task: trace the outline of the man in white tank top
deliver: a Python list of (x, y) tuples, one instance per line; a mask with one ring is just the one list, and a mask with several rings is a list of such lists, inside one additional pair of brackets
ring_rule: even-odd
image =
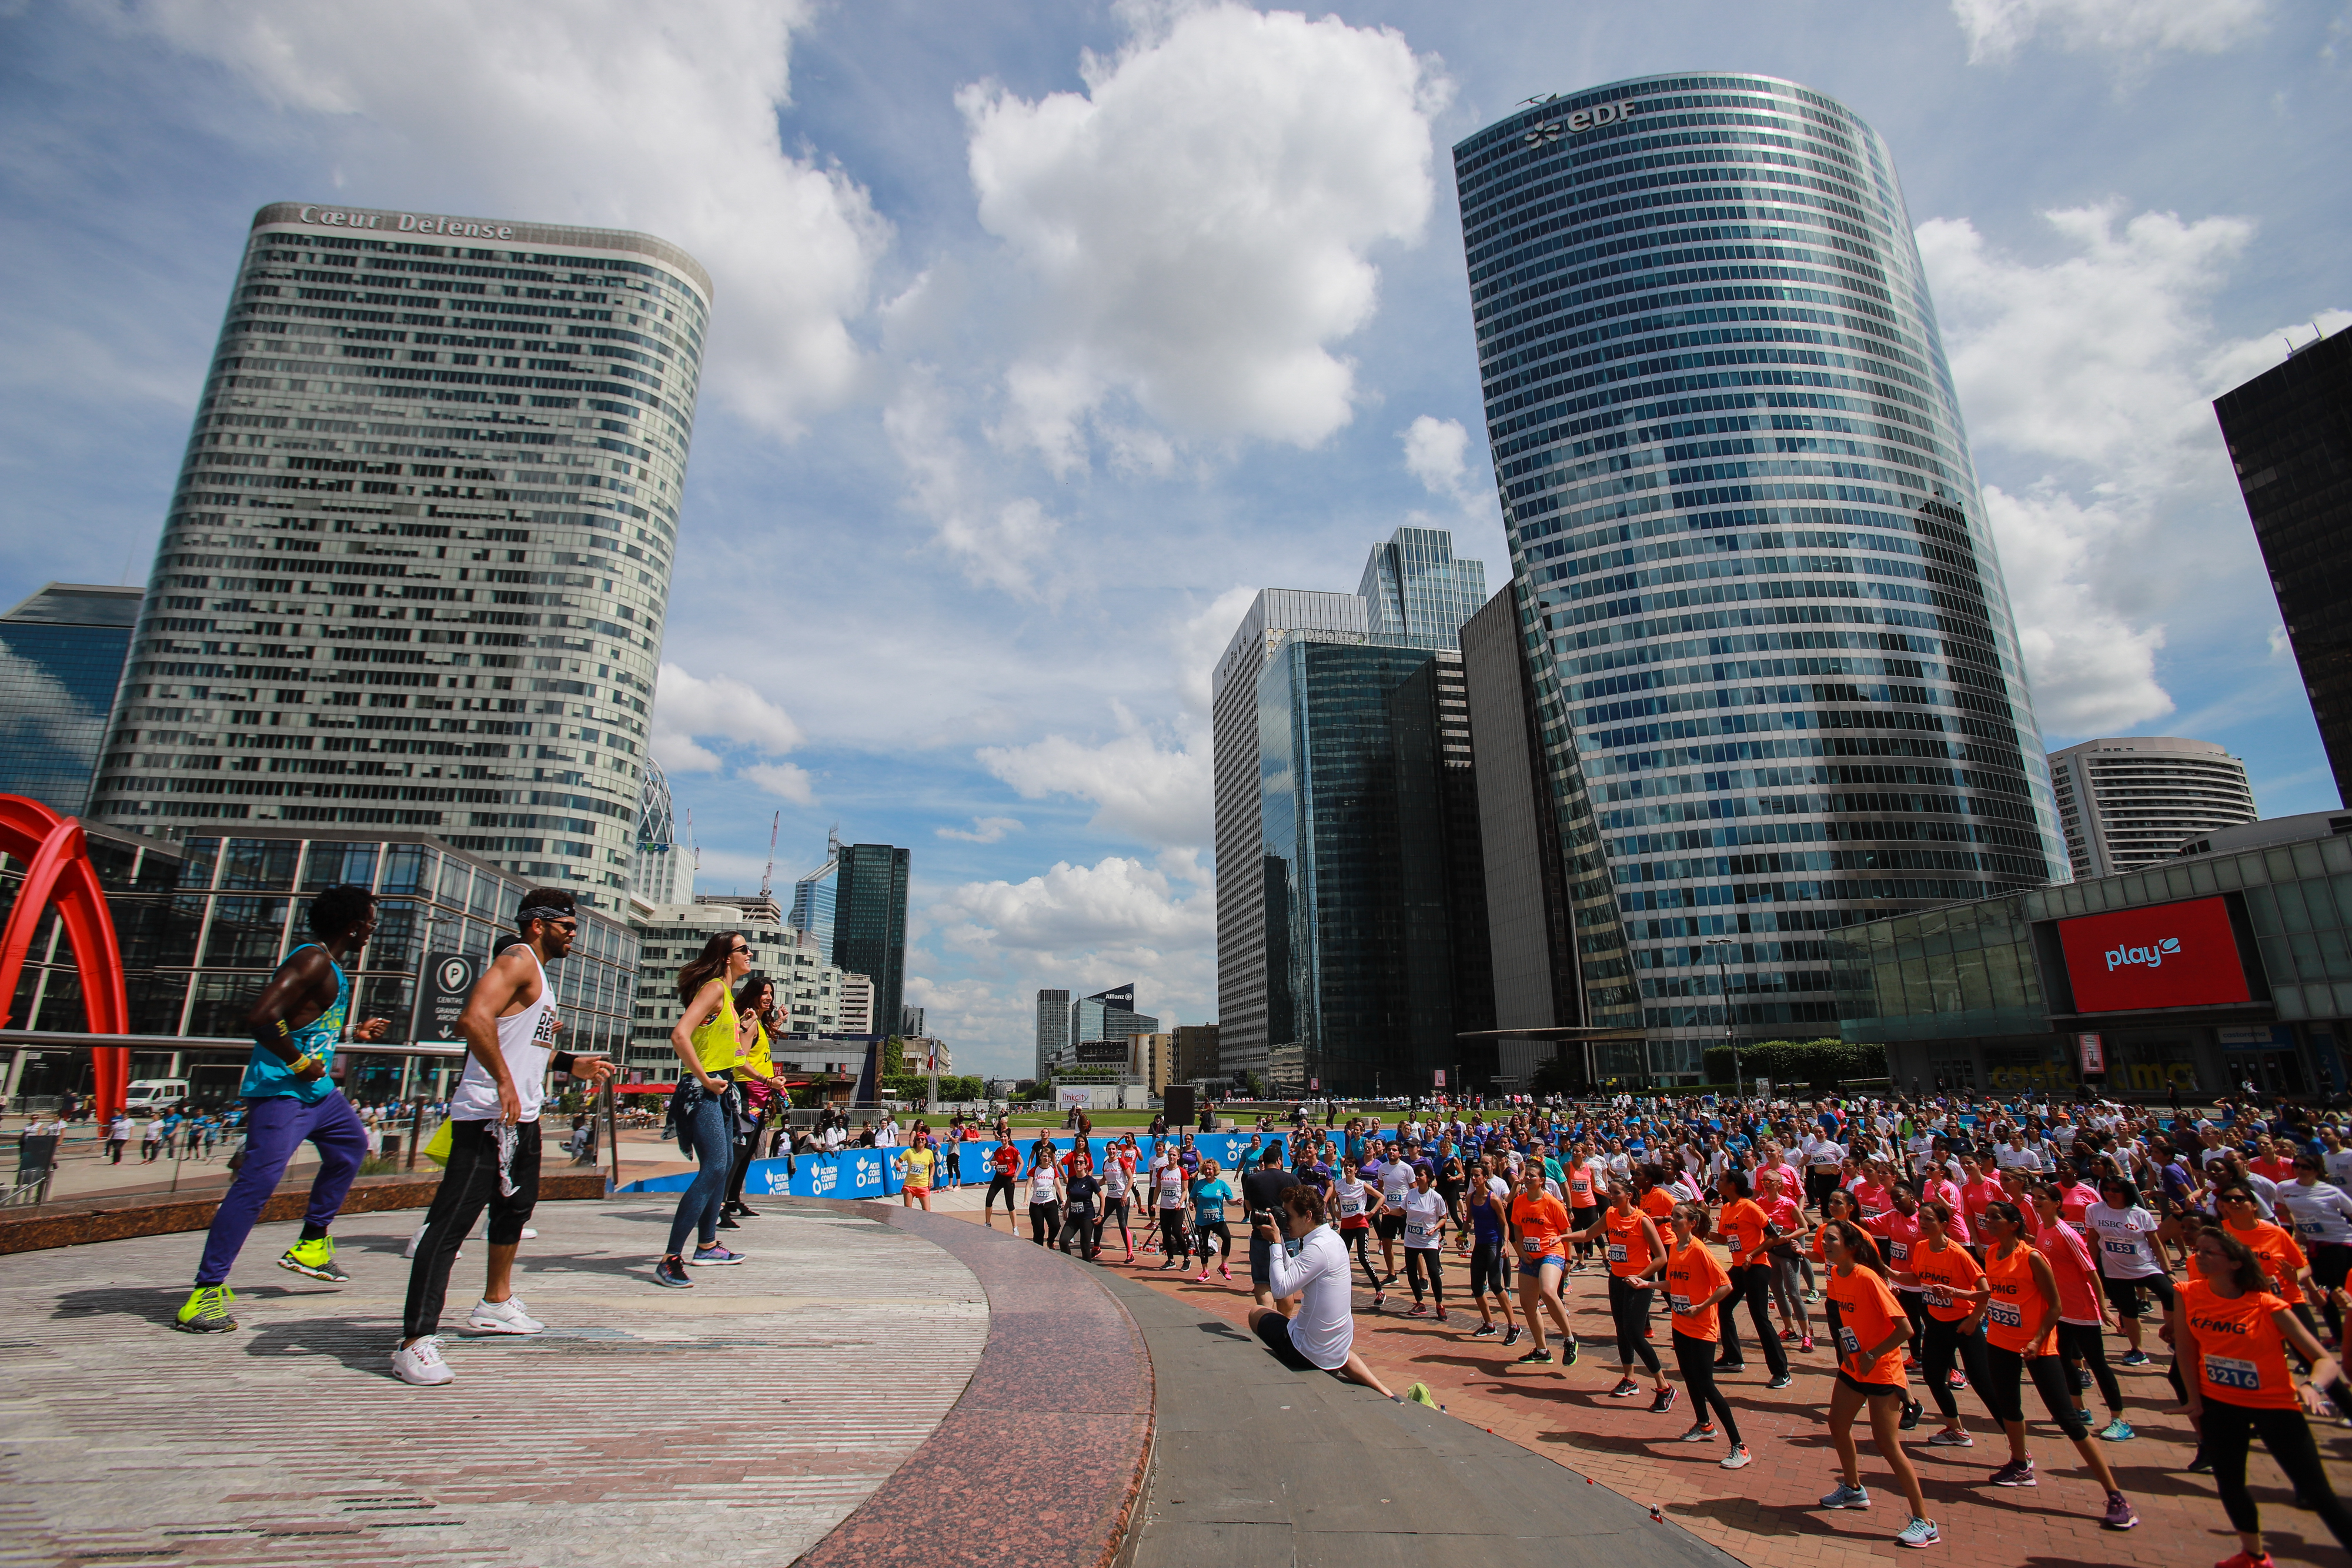
[(511, 1270), (537, 1196), (541, 1149), (539, 1118), (544, 1079), (551, 1067), (585, 1080), (593, 1089), (615, 1070), (607, 1058), (567, 1054), (554, 1050), (555, 1009), (544, 967), (568, 954), (579, 927), (572, 895), (560, 889), (533, 889), (523, 894), (515, 925), (523, 937), (491, 961), (474, 986), (459, 1022), (469, 1048), (464, 1072), (450, 1103), (452, 1148), (413, 1264), (404, 1318), (404, 1337), (392, 1356), (394, 1371), (405, 1382), (425, 1386), (449, 1383), (455, 1375), (441, 1356), (438, 1329), (451, 1263), (485, 1206), (489, 1209), (488, 1280), (483, 1296), (469, 1316), (468, 1326), (478, 1333), (530, 1334), (544, 1328), (511, 1293)]

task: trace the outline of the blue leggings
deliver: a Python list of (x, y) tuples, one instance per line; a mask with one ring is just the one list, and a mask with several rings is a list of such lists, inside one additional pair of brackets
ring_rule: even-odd
[(695, 1180), (682, 1194), (668, 1237), (667, 1254), (680, 1256), (688, 1232), (695, 1232), (701, 1247), (715, 1244), (717, 1225), (725, 1198), (733, 1156), (733, 1146), (723, 1098), (706, 1096), (699, 1101), (687, 1123), (689, 1139), (700, 1166)]
[(247, 1142), (238, 1172), (212, 1222), (194, 1282), (203, 1287), (225, 1283), (260, 1212), (274, 1192), (293, 1155), (306, 1140), (318, 1145), (320, 1166), (311, 1188), (304, 1219), (322, 1230), (334, 1219), (368, 1149), (368, 1134), (341, 1092), (332, 1090), (316, 1104), (306, 1104), (290, 1095), (247, 1100)]

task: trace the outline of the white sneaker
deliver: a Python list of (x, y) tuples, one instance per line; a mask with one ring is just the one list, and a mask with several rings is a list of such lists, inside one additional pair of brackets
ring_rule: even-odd
[[(406, 1245), (404, 1254), (404, 1259), (412, 1260), (415, 1258), (429, 1225), (421, 1222)], [(452, 1262), (461, 1260), (464, 1256), (462, 1248), (453, 1256)]]
[(546, 1325), (527, 1313), (520, 1298), (509, 1297), (506, 1301), (493, 1303), (485, 1299), (478, 1301), (468, 1318), (468, 1326), (478, 1332), (488, 1333), (527, 1335), (541, 1332)]
[(430, 1335), (417, 1340), (412, 1344), (395, 1349), (391, 1359), (394, 1374), (408, 1384), (423, 1386), (442, 1385), (455, 1381), (454, 1372), (441, 1357), (439, 1335)]
[(1732, 1452), (1719, 1462), (1719, 1468), (1728, 1470), (1734, 1470), (1745, 1468), (1753, 1462), (1753, 1456), (1745, 1445), (1735, 1446)]
[(534, 1228), (527, 1227), (520, 1231), (520, 1239), (536, 1239), (540, 1233)]

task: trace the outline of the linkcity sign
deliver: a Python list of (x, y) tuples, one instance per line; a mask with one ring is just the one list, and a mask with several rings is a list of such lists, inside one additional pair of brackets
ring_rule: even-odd
[(456, 218), (404, 214), (394, 214), (302, 204), (298, 211), (299, 221), (313, 225), (361, 229), (383, 228), (383, 219), (391, 218), (397, 232), (457, 236), (506, 239), (513, 237), (515, 226)]

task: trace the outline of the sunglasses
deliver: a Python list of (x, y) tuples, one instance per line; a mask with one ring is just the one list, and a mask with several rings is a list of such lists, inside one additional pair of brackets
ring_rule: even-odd
[(2253, 1197), (2244, 1195), (2225, 1195), (2219, 1201), (2227, 1204), (2252, 1206), (2254, 1202)]

